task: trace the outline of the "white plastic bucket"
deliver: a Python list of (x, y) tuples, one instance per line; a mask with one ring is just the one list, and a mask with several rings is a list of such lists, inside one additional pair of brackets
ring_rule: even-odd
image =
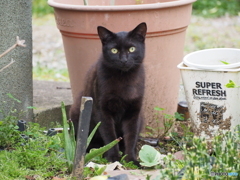
[[(188, 101), (189, 114), (194, 126), (195, 135), (204, 137), (207, 139), (211, 139), (219, 129), (224, 130), (233, 130), (236, 125), (240, 124), (240, 88), (228, 88), (225, 86), (231, 79), (235, 84), (240, 85), (240, 49), (222, 48), (218, 48), (216, 49), (210, 49), (193, 52), (184, 57), (184, 61), (177, 66), (180, 69), (184, 87), (187, 103)], [(223, 64), (227, 62), (228, 64)]]

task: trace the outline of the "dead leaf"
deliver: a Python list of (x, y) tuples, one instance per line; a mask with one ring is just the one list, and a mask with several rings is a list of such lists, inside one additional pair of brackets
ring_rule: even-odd
[(26, 176), (24, 177), (28, 180), (36, 180), (34, 177), (30, 176)]

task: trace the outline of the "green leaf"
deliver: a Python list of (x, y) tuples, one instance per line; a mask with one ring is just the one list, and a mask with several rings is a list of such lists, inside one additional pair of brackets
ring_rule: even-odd
[(174, 119), (174, 116), (169, 114), (164, 114), (164, 118), (170, 120)]
[(185, 120), (183, 114), (181, 114), (177, 112), (175, 112), (175, 115), (174, 115), (176, 119), (181, 120)]
[(74, 152), (76, 147), (75, 132), (73, 123), (70, 119), (69, 121), (69, 126), (70, 130), (69, 128), (69, 134), (71, 139), (70, 140), (74, 149)]
[(27, 109), (37, 109), (37, 107), (33, 106), (28, 106)]
[(93, 137), (101, 123), (102, 122), (98, 122), (98, 123), (92, 131), (90, 135), (88, 136), (87, 141), (87, 147), (88, 147)]
[(152, 167), (161, 163), (163, 158), (163, 157), (156, 149), (151, 146), (147, 145), (143, 145), (140, 151), (139, 150), (139, 154), (140, 160), (143, 162), (139, 163), (143, 166), (148, 167)]
[(7, 92), (8, 97), (19, 103), (21, 103), (21, 101), (15, 98), (12, 94), (8, 93)]
[(231, 80), (228, 81), (230, 82), (226, 84), (225, 87), (230, 88), (236, 88), (240, 87), (240, 86), (237, 86), (235, 82)]
[(108, 166), (104, 166), (102, 167), (97, 169), (96, 172), (98, 175), (102, 175), (106, 169), (107, 167)]
[(97, 156), (101, 155), (110, 149), (118, 143), (122, 138), (119, 138), (106, 145), (98, 149), (95, 149), (90, 152), (91, 153), (86, 154), (85, 158), (85, 162), (84, 160), (85, 164), (86, 164), (92, 159)]
[(67, 163), (69, 171), (72, 172), (73, 168), (73, 163), (75, 155), (76, 143), (74, 136), (72, 138), (72, 133), (71, 131), (69, 135), (69, 125), (67, 121), (66, 111), (64, 103), (62, 101), (61, 106), (63, 122), (63, 126), (64, 142), (65, 156), (67, 160)]
[(229, 63), (224, 61), (219, 61), (222, 63), (227, 65), (231, 63)]
[(161, 111), (165, 110), (163, 109), (165, 108), (155, 107), (154, 106), (154, 110)]

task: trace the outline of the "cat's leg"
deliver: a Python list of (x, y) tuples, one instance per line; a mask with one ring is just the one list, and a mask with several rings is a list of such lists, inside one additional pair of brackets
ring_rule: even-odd
[(79, 122), (80, 110), (80, 102), (77, 103), (72, 105), (70, 109), (69, 115), (72, 122), (73, 122), (75, 132), (75, 136), (76, 138), (78, 127)]
[(134, 164), (138, 166), (140, 166), (138, 161), (137, 160), (136, 148), (139, 136), (140, 130), (141, 132), (143, 119), (142, 117), (138, 111), (137, 111), (133, 113), (132, 113), (131, 117), (126, 117), (128, 118), (123, 119), (122, 125), (123, 131), (123, 138), (124, 142), (125, 150), (124, 154), (127, 155), (125, 159), (128, 162), (133, 161)]
[[(98, 129), (101, 136), (103, 140), (105, 145), (106, 145), (118, 138), (116, 134), (115, 127), (114, 119), (109, 115), (101, 113), (98, 114), (100, 115), (98, 119), (100, 122), (101, 120), (101, 124)], [(108, 161), (112, 162), (119, 161), (120, 159), (119, 149), (119, 145), (117, 144), (105, 153), (104, 155)]]

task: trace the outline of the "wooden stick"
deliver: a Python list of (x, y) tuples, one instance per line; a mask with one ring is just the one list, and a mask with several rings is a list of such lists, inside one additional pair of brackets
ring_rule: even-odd
[(83, 172), (84, 168), (84, 159), (86, 151), (87, 137), (88, 137), (90, 120), (91, 118), (92, 107), (93, 101), (91, 97), (82, 97), (80, 111), (79, 123), (78, 127), (77, 136), (77, 142), (75, 156), (73, 168), (73, 176), (76, 177), (78, 178), (76, 179), (82, 179)]

